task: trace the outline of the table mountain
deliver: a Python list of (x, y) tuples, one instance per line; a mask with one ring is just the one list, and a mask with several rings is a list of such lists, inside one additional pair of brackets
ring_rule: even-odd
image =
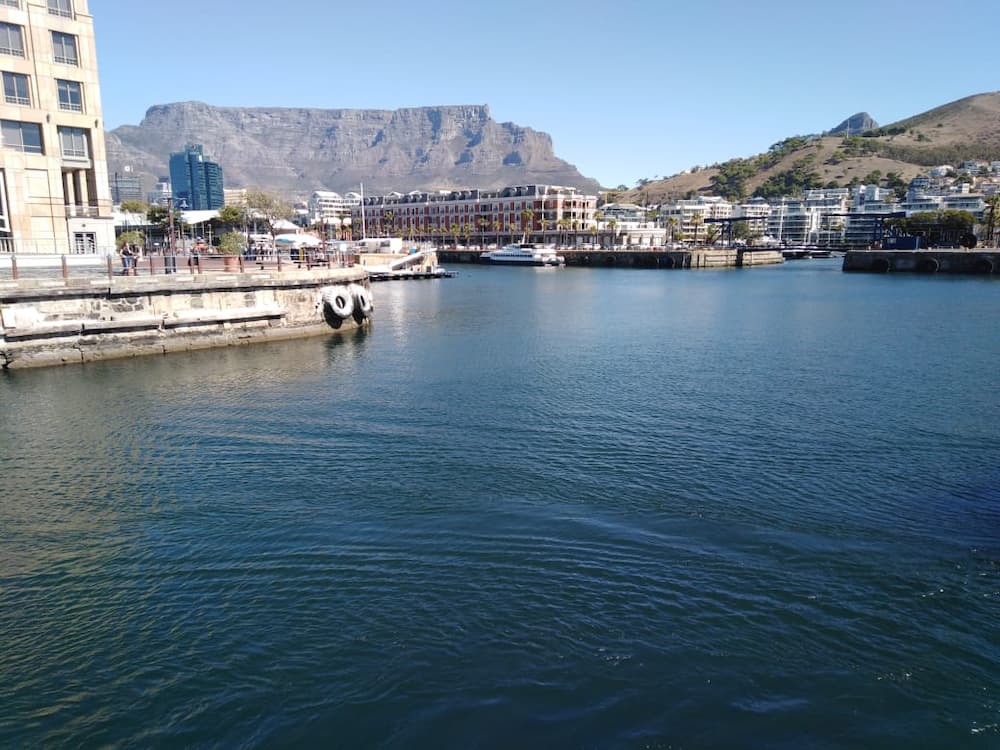
[(128, 164), (151, 185), (155, 176), (167, 174), (168, 155), (189, 143), (202, 143), (205, 153), (223, 167), (226, 187), (254, 187), (304, 197), (316, 189), (355, 191), (363, 181), (366, 192), (377, 192), (486, 187), (543, 183), (576, 187), (594, 193), (599, 183), (584, 176), (572, 165), (554, 155), (550, 136), (523, 126), (494, 122), (486, 105), (423, 107), (392, 110), (215, 107), (197, 101), (152, 106), (139, 126), (122, 126), (106, 134), (109, 174), (121, 171)]

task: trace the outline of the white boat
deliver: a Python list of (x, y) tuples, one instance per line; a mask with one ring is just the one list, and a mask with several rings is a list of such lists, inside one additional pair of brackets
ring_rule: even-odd
[(535, 243), (520, 242), (506, 245), (499, 249), (480, 253), (480, 262), (501, 265), (556, 266), (564, 265), (565, 261), (564, 257), (557, 254), (552, 246)]

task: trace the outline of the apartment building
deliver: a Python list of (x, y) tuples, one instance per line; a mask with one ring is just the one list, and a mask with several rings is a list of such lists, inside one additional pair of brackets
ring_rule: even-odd
[(672, 237), (696, 244), (705, 244), (711, 236), (722, 236), (718, 224), (706, 223), (706, 219), (728, 219), (733, 217), (734, 205), (719, 196), (699, 196), (695, 198), (680, 200), (675, 203), (663, 205), (660, 209), (660, 218)]
[(0, 0), (0, 71), (3, 81), (3, 97), (0, 103), (0, 252), (37, 253), (73, 253), (106, 252), (114, 249), (114, 231), (105, 150), (97, 60), (92, 20), (86, 0)]
[(837, 245), (842, 243), (845, 229), (845, 216), (851, 201), (851, 191), (845, 188), (822, 190), (807, 190), (802, 197), (785, 197), (773, 202), (767, 225), (768, 235), (784, 245)]

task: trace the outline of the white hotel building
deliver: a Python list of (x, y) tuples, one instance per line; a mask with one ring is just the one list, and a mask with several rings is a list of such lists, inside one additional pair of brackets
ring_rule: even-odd
[(92, 18), (88, 11), (87, 0), (0, 0), (0, 71), (4, 83), (0, 111), (0, 252), (37, 253), (81, 253), (113, 251), (115, 239), (105, 149), (97, 60)]

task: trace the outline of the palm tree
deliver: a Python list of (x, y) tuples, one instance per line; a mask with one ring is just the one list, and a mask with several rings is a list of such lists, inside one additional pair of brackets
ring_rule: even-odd
[(494, 231), (496, 235), (496, 243), (498, 247), (500, 244), (500, 237), (501, 223), (499, 219), (494, 219), (492, 224)]
[(701, 213), (694, 213), (690, 222), (693, 226), (694, 241), (696, 245), (701, 241), (700, 234), (700, 228), (704, 220)]
[(611, 234), (611, 239), (612, 249), (616, 246), (616, 236), (617, 220), (611, 218), (607, 223), (608, 228)]
[(490, 224), (490, 220), (484, 216), (480, 216), (477, 222), (480, 230), (481, 237), (480, 242), (481, 247), (485, 245), (485, 232)]
[(535, 213), (532, 209), (524, 209), (521, 214), (522, 224), (522, 234), (525, 236), (529, 235), (533, 229), (533, 221)]
[(667, 220), (667, 223), (670, 240), (668, 241), (672, 244), (675, 239), (675, 233), (678, 223), (676, 217), (672, 216)]
[(564, 234), (569, 224), (569, 220), (564, 217), (556, 220), (556, 226), (560, 233), (560, 243), (564, 245), (565, 243), (565, 239)]

